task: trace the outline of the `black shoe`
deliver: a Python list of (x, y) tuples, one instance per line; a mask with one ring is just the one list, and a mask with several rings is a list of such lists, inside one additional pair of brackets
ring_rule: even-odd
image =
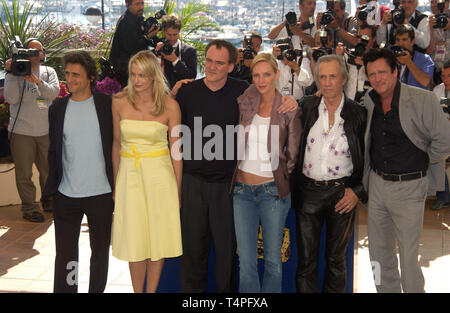
[(44, 216), (38, 211), (34, 211), (30, 212), (27, 212), (23, 213), (23, 218), (31, 222), (35, 222), (38, 223), (44, 222)]
[(445, 203), (439, 200), (436, 200), (433, 205), (432, 205), (430, 209), (433, 210), (440, 210), (444, 207), (448, 205), (450, 203)]
[(42, 207), (45, 212), (53, 212), (52, 201), (51, 199), (47, 199), (45, 200), (41, 200)]

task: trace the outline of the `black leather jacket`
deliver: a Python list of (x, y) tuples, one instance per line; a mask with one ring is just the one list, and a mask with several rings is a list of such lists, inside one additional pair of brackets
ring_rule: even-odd
[[(357, 103), (345, 97), (344, 101), (344, 105), (340, 115), (344, 120), (344, 130), (348, 141), (353, 163), (353, 172), (344, 187), (351, 188), (358, 197), (363, 203), (367, 202), (367, 194), (363, 187), (362, 180), (364, 164), (364, 135), (366, 127), (367, 117), (367, 113), (366, 109)], [(299, 194), (303, 163), (307, 138), (312, 127), (316, 122), (319, 116), (318, 107), (321, 101), (321, 97), (311, 96), (304, 96), (299, 104), (303, 111), (301, 116), (303, 132), (300, 144), (299, 156), (295, 176), (292, 183), (297, 186), (292, 186), (296, 191), (292, 201), (292, 206), (297, 208), (299, 204)]]

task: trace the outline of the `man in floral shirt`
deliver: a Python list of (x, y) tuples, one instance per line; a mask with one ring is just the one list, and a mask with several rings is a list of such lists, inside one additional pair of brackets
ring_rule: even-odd
[(318, 260), (321, 229), (324, 221), (326, 221), (327, 229), (326, 255), (327, 265), (323, 287), (323, 292), (344, 292), (346, 287), (346, 275), (345, 252), (352, 233), (355, 217), (355, 208), (359, 200), (366, 203), (367, 197), (362, 184), (364, 145), (364, 132), (366, 124), (366, 110), (357, 103), (345, 97), (343, 90), (348, 77), (348, 73), (342, 57), (334, 55), (320, 57), (315, 67), (315, 80), (322, 96), (305, 96), (299, 104), (303, 111), (301, 116), (303, 131), (300, 147), (297, 177), (298, 182), (292, 190), (302, 202), (293, 206), (297, 206), (297, 243), (298, 253), (297, 292), (319, 292), (318, 271)]

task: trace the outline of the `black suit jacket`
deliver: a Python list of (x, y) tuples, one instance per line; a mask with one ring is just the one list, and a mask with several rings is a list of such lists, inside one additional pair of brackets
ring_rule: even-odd
[[(56, 193), (61, 181), (63, 172), (62, 161), (63, 136), (64, 122), (67, 105), (69, 100), (69, 96), (55, 100), (49, 109), (49, 131), (50, 143), (48, 157), (49, 169), (49, 173), (43, 193), (43, 197), (50, 197)], [(103, 152), (106, 170), (106, 174), (112, 190), (114, 189), (113, 177), (112, 158), (113, 128), (111, 104), (112, 100), (110, 96), (98, 93), (93, 94), (100, 129)]]
[(146, 38), (141, 28), (141, 24), (144, 18), (133, 14), (128, 9), (122, 16), (121, 16), (117, 22), (110, 52), (110, 56), (109, 58), (115, 70), (116, 76), (122, 87), (126, 86), (128, 82), (128, 65), (130, 58), (140, 51), (147, 50), (150, 43)]
[(180, 41), (181, 47), (181, 58), (179, 55), (179, 51), (178, 47), (175, 51), (175, 53), (179, 58), (179, 60), (175, 67), (173, 66), (171, 62), (164, 59), (164, 72), (165, 76), (168, 81), (171, 89), (177, 81), (184, 79), (195, 79), (197, 74), (197, 52), (194, 47), (184, 43)]

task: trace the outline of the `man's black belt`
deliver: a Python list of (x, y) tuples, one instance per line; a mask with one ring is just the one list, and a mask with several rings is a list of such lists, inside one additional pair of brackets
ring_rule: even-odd
[(304, 175), (302, 175), (303, 182), (306, 183), (317, 186), (330, 186), (328, 187), (344, 185), (345, 181), (349, 178), (347, 177), (345, 177), (338, 179), (322, 181), (317, 181), (308, 177)]
[(410, 173), (400, 174), (388, 174), (381, 171), (377, 169), (373, 169), (376, 174), (377, 174), (385, 180), (392, 181), (408, 181), (418, 179), (426, 176), (426, 171), (419, 171)]

